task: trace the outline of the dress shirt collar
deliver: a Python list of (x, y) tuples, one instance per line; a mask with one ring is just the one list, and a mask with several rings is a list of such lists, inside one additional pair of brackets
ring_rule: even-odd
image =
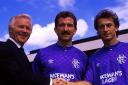
[(9, 37), (10, 40), (14, 43), (15, 43), (18, 48), (20, 48), (22, 46), (16, 42), (13, 38)]

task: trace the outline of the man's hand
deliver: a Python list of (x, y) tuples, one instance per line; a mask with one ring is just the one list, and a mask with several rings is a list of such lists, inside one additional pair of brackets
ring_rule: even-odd
[(69, 82), (61, 78), (56, 78), (58, 79), (53, 79), (53, 85), (93, 85), (91, 83), (84, 81), (71, 82)]
[(67, 85), (67, 81), (61, 78), (55, 78), (57, 79), (53, 79), (53, 84), (51, 85)]

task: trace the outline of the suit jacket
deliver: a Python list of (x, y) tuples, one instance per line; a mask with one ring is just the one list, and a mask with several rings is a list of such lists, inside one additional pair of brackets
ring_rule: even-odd
[(0, 85), (6, 85), (10, 84), (13, 85), (49, 85), (50, 79), (42, 78), (36, 78), (33, 74), (31, 66), (29, 61), (28, 60), (26, 55), (15, 45), (12, 41), (8, 39), (6, 42), (0, 42)]

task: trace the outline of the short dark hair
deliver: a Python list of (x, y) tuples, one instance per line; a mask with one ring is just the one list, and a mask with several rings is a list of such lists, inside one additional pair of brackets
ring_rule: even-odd
[(77, 21), (75, 16), (72, 12), (68, 11), (62, 11), (56, 15), (55, 20), (55, 27), (57, 27), (59, 18), (64, 18), (71, 17), (74, 21), (74, 25), (76, 29), (77, 27)]
[(119, 24), (120, 26), (117, 14), (115, 13), (111, 10), (107, 9), (104, 9), (100, 11), (96, 16), (94, 20), (94, 26), (97, 31), (98, 29), (98, 19), (103, 18), (112, 18), (115, 25), (119, 28)]

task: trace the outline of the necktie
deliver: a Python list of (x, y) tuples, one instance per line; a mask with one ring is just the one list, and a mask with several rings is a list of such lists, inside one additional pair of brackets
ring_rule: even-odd
[(20, 47), (20, 50), (23, 55), (26, 56), (25, 52), (24, 51), (23, 47)]
[[(23, 63), (21, 63), (25, 65), (24, 66), (26, 69), (30, 69), (31, 71), (31, 65), (24, 51), (23, 47), (20, 47), (21, 56), (23, 60)], [(28, 68), (26, 68), (26, 67), (27, 67)]]

